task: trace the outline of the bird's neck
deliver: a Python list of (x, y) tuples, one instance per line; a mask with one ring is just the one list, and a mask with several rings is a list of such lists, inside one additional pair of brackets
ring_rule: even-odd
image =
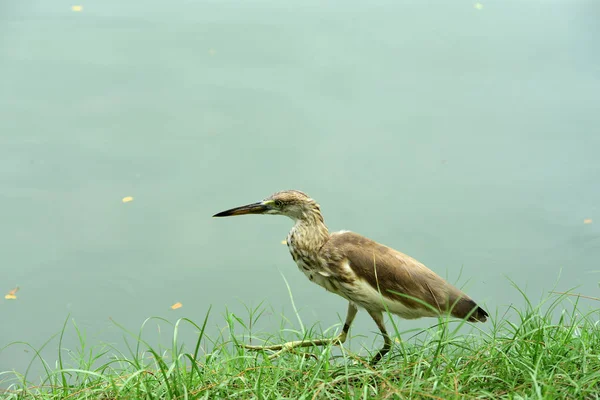
[(319, 251), (329, 238), (329, 232), (327, 227), (324, 222), (320, 212), (313, 212), (303, 215), (302, 218), (297, 219), (295, 224), (288, 236), (288, 244), (299, 250), (302, 250), (306, 252), (315, 253)]

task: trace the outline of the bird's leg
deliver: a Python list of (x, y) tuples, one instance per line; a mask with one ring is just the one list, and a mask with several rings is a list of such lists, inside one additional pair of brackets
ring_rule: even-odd
[(380, 359), (388, 353), (391, 348), (392, 341), (387, 332), (384, 322), (383, 316), (380, 311), (368, 311), (370, 315), (373, 319), (377, 325), (384, 339), (384, 345), (373, 358), (370, 362), (374, 366)]
[(276, 350), (276, 352), (267, 358), (272, 359), (280, 355), (284, 352), (299, 347), (324, 346), (332, 344), (338, 345), (344, 343), (347, 337), (351, 325), (358, 311), (358, 309), (354, 303), (350, 302), (348, 308), (346, 320), (341, 333), (337, 337), (330, 339), (324, 339), (292, 341), (284, 343), (279, 345), (263, 346), (241, 345), (245, 348), (251, 350)]

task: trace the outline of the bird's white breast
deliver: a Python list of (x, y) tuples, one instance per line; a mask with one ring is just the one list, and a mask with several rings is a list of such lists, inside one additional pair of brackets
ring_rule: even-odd
[(314, 259), (311, 257), (306, 257), (298, 256), (295, 261), (300, 271), (305, 274), (308, 279), (329, 291), (334, 293), (338, 293), (337, 286), (332, 282), (330, 274), (323, 269), (318, 267), (319, 261)]

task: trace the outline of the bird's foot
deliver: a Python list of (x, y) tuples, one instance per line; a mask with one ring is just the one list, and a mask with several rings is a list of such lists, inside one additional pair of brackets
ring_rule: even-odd
[(274, 351), (276, 352), (268, 356), (270, 360), (275, 358), (286, 352), (296, 348), (317, 346), (338, 345), (344, 342), (346, 338), (346, 334), (342, 332), (343, 333), (332, 339), (321, 339), (302, 341), (292, 341), (277, 345), (264, 346), (242, 345), (243, 348), (255, 351)]
[(369, 363), (372, 366), (374, 366), (390, 351), (391, 347), (391, 341), (387, 340), (386, 341), (382, 349), (377, 352), (375, 356), (371, 359)]

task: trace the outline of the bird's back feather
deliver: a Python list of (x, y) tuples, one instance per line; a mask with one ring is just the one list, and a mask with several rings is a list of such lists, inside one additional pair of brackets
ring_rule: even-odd
[[(338, 266), (343, 265), (360, 280), (362, 285), (367, 285), (379, 292), (388, 304), (397, 304), (396, 313), (406, 318), (414, 318), (422, 316), (431, 316), (441, 313), (448, 313), (459, 318), (484, 322), (489, 315), (464, 293), (446, 281), (414, 258), (355, 233), (346, 231), (332, 234), (320, 251), (329, 262), (328, 268), (342, 279), (349, 281), (348, 272)], [(394, 308), (390, 306), (390, 311), (394, 312)]]

